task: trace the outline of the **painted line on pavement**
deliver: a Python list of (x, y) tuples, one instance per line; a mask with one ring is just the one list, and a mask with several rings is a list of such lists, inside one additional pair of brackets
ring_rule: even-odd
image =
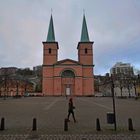
[(96, 105), (102, 107), (109, 110), (111, 110), (113, 109), (109, 107), (102, 104), (101, 104), (94, 102), (92, 102)]
[(58, 98), (56, 99), (44, 108), (44, 110), (49, 110), (53, 105), (54, 107), (54, 103), (55, 105), (58, 101), (62, 100)]
[(82, 100), (89, 103), (89, 102), (103, 108), (110, 110), (111, 110), (113, 109), (109, 107), (102, 104), (100, 104), (94, 101), (88, 101), (84, 99), (80, 99)]

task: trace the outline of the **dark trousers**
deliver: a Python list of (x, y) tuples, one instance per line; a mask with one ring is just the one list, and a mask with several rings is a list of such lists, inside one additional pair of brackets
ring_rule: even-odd
[(69, 111), (68, 114), (68, 121), (70, 116), (72, 113), (72, 115), (74, 122), (76, 122), (75, 115), (74, 116), (74, 111)]

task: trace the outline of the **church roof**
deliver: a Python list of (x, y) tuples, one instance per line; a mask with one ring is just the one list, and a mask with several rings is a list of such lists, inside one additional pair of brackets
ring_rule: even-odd
[(81, 38), (80, 42), (90, 42), (89, 39), (88, 31), (86, 22), (85, 13), (83, 16), (82, 30), (81, 34)]
[(51, 14), (51, 16), (49, 26), (47, 38), (47, 40), (45, 41), (50, 42), (55, 42), (55, 36), (53, 22), (53, 18)]
[(82, 64), (77, 61), (70, 59), (63, 59), (65, 60), (56, 61), (58, 62), (54, 64), (57, 65), (76, 65), (74, 64), (79, 65), (80, 65)]

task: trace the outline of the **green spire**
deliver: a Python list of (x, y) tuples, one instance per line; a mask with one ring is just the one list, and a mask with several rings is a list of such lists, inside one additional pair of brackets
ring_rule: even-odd
[(83, 16), (82, 30), (81, 34), (81, 38), (80, 42), (89, 42), (89, 38), (87, 26), (85, 17), (85, 13)]
[(55, 42), (55, 36), (54, 31), (53, 20), (52, 15), (51, 15), (49, 27), (47, 39), (47, 42)]

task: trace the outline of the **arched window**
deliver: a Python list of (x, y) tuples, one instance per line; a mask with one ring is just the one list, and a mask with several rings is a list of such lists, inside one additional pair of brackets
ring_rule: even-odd
[(85, 54), (87, 54), (87, 48), (85, 48)]
[(64, 70), (66, 71), (63, 71), (61, 76), (64, 78), (65, 77), (71, 78), (75, 77), (75, 75), (73, 71), (69, 70)]

